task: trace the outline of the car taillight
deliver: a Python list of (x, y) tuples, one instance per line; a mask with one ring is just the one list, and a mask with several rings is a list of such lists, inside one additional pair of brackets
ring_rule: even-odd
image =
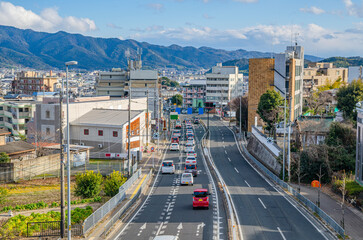
[(186, 166), (185, 169), (186, 171)]

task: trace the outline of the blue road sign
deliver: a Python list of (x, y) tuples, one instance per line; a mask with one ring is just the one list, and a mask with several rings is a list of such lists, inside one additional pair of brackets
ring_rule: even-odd
[(198, 114), (200, 115), (204, 114), (204, 108), (199, 108), (199, 110)]
[(192, 114), (193, 113), (193, 109), (192, 108), (188, 108), (187, 110), (187, 114)]
[(174, 110), (179, 114), (181, 113), (181, 107), (180, 109), (179, 107)]

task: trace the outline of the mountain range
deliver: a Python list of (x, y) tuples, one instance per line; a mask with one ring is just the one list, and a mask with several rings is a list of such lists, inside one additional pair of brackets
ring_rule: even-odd
[[(76, 60), (79, 62), (78, 68), (87, 70), (104, 69), (109, 69), (115, 67), (125, 68), (127, 63), (126, 50), (129, 49), (132, 56), (136, 56), (137, 48), (142, 48), (143, 52), (142, 54), (143, 66), (146, 68), (169, 67), (174, 67), (179, 69), (186, 68), (209, 68), (219, 62), (225, 62), (230, 60), (256, 58), (269, 57), (273, 55), (267, 52), (249, 51), (241, 49), (230, 51), (205, 47), (196, 48), (188, 46), (182, 47), (177, 45), (163, 46), (150, 44), (146, 42), (140, 42), (133, 40), (122, 40), (115, 38), (98, 38), (69, 33), (62, 31), (54, 33), (37, 32), (29, 29), (25, 30), (7, 26), (0, 26), (0, 67), (14, 67), (19, 66), (40, 69), (58, 68), (63, 70), (65, 61)], [(305, 58), (314, 61), (322, 60), (322, 58), (306, 55)]]

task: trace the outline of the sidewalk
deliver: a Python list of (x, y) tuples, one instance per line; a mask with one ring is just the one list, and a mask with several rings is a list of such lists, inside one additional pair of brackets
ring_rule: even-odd
[[(347, 235), (352, 239), (358, 240), (359, 239), (363, 239), (363, 213), (357, 209), (353, 207), (349, 206), (345, 202), (344, 215), (344, 224), (345, 230)], [(331, 196), (323, 191), (321, 191), (320, 196), (320, 208), (326, 213), (334, 219), (337, 223), (341, 224), (342, 218), (342, 213), (339, 200), (334, 198), (337, 196)], [(316, 203), (318, 199), (318, 190), (306, 185), (301, 185), (301, 194), (313, 202)], [(296, 184), (289, 184), (297, 190), (298, 185)]]
[[(143, 159), (137, 165), (142, 168), (142, 174), (138, 180), (126, 191), (126, 198), (114, 209), (110, 213), (106, 215), (104, 219), (97, 225), (87, 234), (86, 238), (90, 240), (103, 239), (102, 235), (104, 231), (105, 226), (110, 219), (130, 200), (134, 197), (144, 181), (151, 168), (153, 168), (153, 163), (155, 167), (159, 164), (158, 163), (162, 156), (162, 152), (165, 147), (160, 140), (160, 148), (161, 152), (159, 156), (157, 152), (151, 153), (143, 153)], [(155, 144), (149, 144), (149, 150), (153, 145), (156, 150)]]

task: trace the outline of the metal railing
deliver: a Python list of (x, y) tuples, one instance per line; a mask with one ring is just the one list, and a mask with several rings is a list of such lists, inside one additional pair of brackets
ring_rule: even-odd
[(111, 211), (120, 203), (124, 200), (126, 196), (126, 192), (131, 185), (140, 177), (142, 173), (142, 169), (139, 169), (135, 174), (124, 183), (119, 189), (119, 193), (117, 194), (108, 201), (93, 213), (87, 218), (85, 220), (83, 224), (83, 233), (86, 234), (91, 229), (99, 222)]
[[(260, 162), (254, 157), (250, 154), (243, 144), (239, 144), (241, 143), (235, 138), (236, 142), (238, 143), (237, 146), (239, 147), (241, 146), (243, 150), (242, 152), (251, 160), (252, 160), (254, 164), (258, 166), (258, 168), (264, 172), (270, 178), (279, 185), (285, 189), (289, 192), (308, 208), (315, 213), (318, 214), (321, 219), (322, 219), (344, 239), (345, 239), (345, 230), (332, 218), (321, 209), (308, 199), (306, 198), (297, 191), (287, 183), (283, 181), (277, 176), (269, 170)], [(233, 132), (234, 136), (236, 135)]]
[(102, 237), (104, 238), (107, 235), (111, 228), (121, 217), (129, 208), (131, 206), (134, 204), (141, 194), (145, 187), (148, 183), (152, 176), (152, 170), (150, 170), (148, 174), (144, 180), (140, 188), (137, 192), (132, 199), (125, 204), (122, 208), (117, 211), (113, 216), (106, 224), (104, 228), (104, 231), (101, 236)]

